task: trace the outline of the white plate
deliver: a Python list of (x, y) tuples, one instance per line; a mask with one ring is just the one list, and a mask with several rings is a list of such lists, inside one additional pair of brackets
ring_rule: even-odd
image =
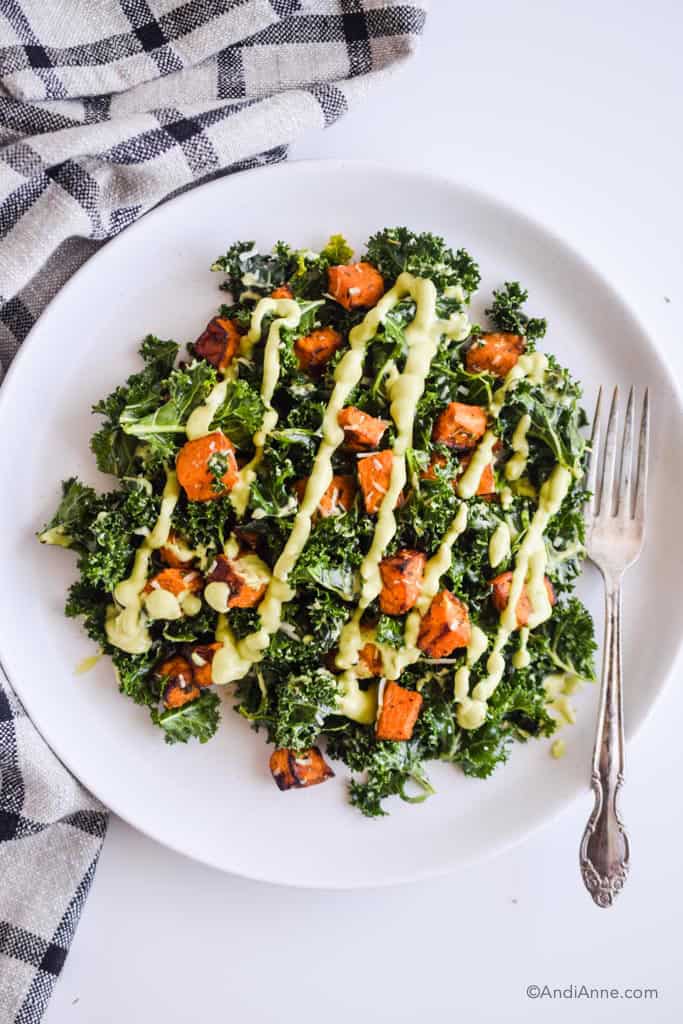
[[(486, 782), (470, 780), (447, 764), (429, 767), (439, 793), (418, 807), (391, 801), (391, 817), (367, 821), (346, 804), (343, 765), (334, 781), (306, 792), (279, 793), (268, 774), (266, 745), (226, 704), (223, 727), (209, 744), (169, 748), (142, 710), (119, 695), (106, 659), (87, 675), (75, 676), (74, 667), (93, 649), (77, 625), (62, 616), (65, 589), (75, 573), (71, 554), (39, 546), (34, 536), (57, 504), (60, 480), (75, 473), (103, 488), (112, 482), (96, 473), (87, 443), (95, 424), (89, 406), (137, 368), (136, 347), (147, 331), (185, 343), (196, 338), (222, 298), (208, 265), (235, 239), (253, 238), (263, 247), (280, 238), (313, 248), (339, 230), (357, 244), (385, 225), (404, 224), (441, 233), (455, 246), (464, 246), (479, 260), (483, 274), (482, 297), (504, 280), (519, 279), (530, 289), (530, 310), (549, 319), (548, 347), (584, 381), (589, 408), (599, 383), (648, 384), (652, 388), (654, 426), (649, 535), (644, 557), (627, 578), (625, 624), (626, 718), (629, 735), (641, 723), (671, 669), (683, 635), (679, 577), (683, 556), (683, 533), (680, 528), (682, 414), (674, 386), (658, 354), (617, 295), (583, 259), (540, 226), (497, 201), (451, 182), (359, 163), (319, 162), (284, 165), (221, 179), (166, 204), (105, 247), (63, 288), (31, 333), (0, 392), (0, 477), (5, 483), (0, 519), (4, 558), (0, 606), (2, 658), (14, 686), (39, 729), (65, 763), (104, 802), (133, 825), (167, 845), (217, 867), (254, 878), (302, 886), (351, 887), (408, 880), (444, 872), (507, 846), (556, 813), (587, 784), (597, 692), (591, 687), (577, 698), (578, 724), (567, 732), (569, 754), (558, 763), (549, 757), (549, 741), (515, 747), (510, 762)], [(587, 572), (581, 588), (601, 627), (599, 592), (594, 572)]]

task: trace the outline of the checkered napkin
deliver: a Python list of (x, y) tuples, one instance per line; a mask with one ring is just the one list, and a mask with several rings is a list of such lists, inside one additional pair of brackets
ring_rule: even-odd
[[(99, 246), (157, 204), (192, 185), (225, 173), (285, 159), (288, 144), (305, 130), (331, 124), (413, 50), (424, 23), (424, 3), (375, 0), (0, 0), (0, 362), (6, 366), (48, 301), (64, 282)], [(0, 1024), (32, 1024), (40, 1019), (62, 965), (91, 882), (108, 823), (105, 811), (69, 774), (44, 744), (0, 673)]]

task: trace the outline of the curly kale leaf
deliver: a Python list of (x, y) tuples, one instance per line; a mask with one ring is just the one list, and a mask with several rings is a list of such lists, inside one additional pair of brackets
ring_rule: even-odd
[(367, 537), (370, 531), (367, 517), (358, 515), (354, 510), (343, 514), (320, 519), (314, 528), (308, 542), (293, 571), (291, 579), (294, 584), (315, 584), (331, 591), (347, 601), (352, 601), (357, 594), (357, 583), (356, 572), (362, 560), (361, 538)]
[(71, 585), (68, 591), (65, 606), (65, 615), (69, 618), (76, 618), (83, 617), (83, 626), (89, 638), (103, 646), (107, 644), (107, 639), (105, 631), (106, 608), (110, 601), (109, 595), (104, 593), (99, 589), (79, 579)]
[[(412, 741), (404, 742), (381, 741), (376, 739), (372, 727), (350, 723), (347, 727), (331, 734), (328, 738), (327, 752), (332, 758), (342, 760), (353, 772), (366, 773), (363, 780), (353, 779), (349, 786), (351, 803), (368, 817), (378, 817), (386, 814), (383, 804), (385, 798), (396, 795), (409, 802), (420, 802), (434, 792), (424, 769), (418, 744)], [(411, 787), (418, 792), (410, 792)]]
[(258, 251), (253, 241), (239, 241), (231, 246), (224, 255), (216, 260), (211, 267), (211, 271), (223, 271), (228, 277), (223, 287), (237, 297), (243, 289), (253, 291), (263, 295), (268, 295), (276, 288), (284, 284), (294, 271), (296, 266), (296, 253), (283, 242), (277, 242), (270, 253), (263, 254)]
[(402, 647), (404, 643), (404, 631), (405, 625), (403, 619), (383, 614), (379, 617), (375, 630), (375, 638), (378, 643), (387, 645), (398, 649)]
[(582, 603), (576, 597), (564, 602), (559, 602), (553, 610), (552, 616), (542, 627), (531, 634), (529, 648), (533, 658), (534, 666), (543, 665), (547, 674), (559, 670), (581, 679), (591, 681), (595, 679), (595, 669), (594, 658), (597, 647), (594, 632), (594, 625), (591, 615)]
[(250, 503), (255, 519), (270, 517), (279, 518), (292, 515), (297, 509), (297, 500), (292, 488), (296, 476), (292, 460), (280, 449), (268, 441), (264, 450), (264, 454), (251, 487)]
[(220, 699), (215, 692), (203, 690), (198, 698), (180, 707), (159, 711), (153, 708), (151, 715), (153, 722), (164, 730), (166, 743), (172, 744), (188, 742), (192, 738), (196, 738), (201, 743), (206, 743), (216, 732), (220, 719)]
[(519, 282), (505, 282), (503, 289), (494, 290), (492, 305), (485, 310), (486, 315), (491, 319), (498, 330), (526, 336), (529, 341), (535, 341), (545, 336), (547, 328), (547, 321), (542, 318), (530, 318), (522, 309), (528, 298), (528, 292), (520, 286)]
[(463, 248), (453, 252), (446, 244), (443, 238), (427, 232), (415, 233), (405, 227), (386, 228), (371, 237), (367, 245), (367, 259), (379, 269), (388, 284), (393, 283), (404, 270), (417, 276), (430, 278), (439, 289), (459, 285), (463, 288), (466, 296), (471, 295), (479, 286), (480, 276), (478, 265)]
[(66, 547), (82, 548), (87, 547), (90, 525), (99, 508), (100, 499), (94, 489), (82, 483), (77, 478), (73, 477), (62, 482), (62, 498), (54, 515), (38, 535), (41, 542)]
[(210, 428), (222, 430), (237, 448), (243, 449), (249, 447), (253, 435), (261, 425), (265, 409), (261, 398), (257, 391), (245, 381), (239, 378), (228, 386), (225, 399), (216, 412)]
[(140, 540), (140, 531), (153, 528), (159, 511), (159, 499), (151, 493), (135, 478), (125, 479), (120, 490), (97, 496), (96, 492), (73, 478), (62, 484), (63, 495), (57, 512), (46, 529), (40, 536), (43, 541), (72, 547), (79, 552), (78, 566), (83, 584), (90, 587), (100, 587), (108, 592), (126, 576)]
[(239, 713), (252, 722), (256, 728), (266, 725), (269, 741), (277, 746), (302, 751), (312, 746), (320, 734), (327, 718), (335, 712), (339, 697), (337, 680), (333, 674), (323, 668), (311, 668), (300, 673), (290, 672), (285, 674), (270, 672), (265, 668), (269, 678), (267, 685), (263, 675), (257, 671), (256, 677), (240, 684), (237, 691), (240, 698)]
[(155, 643), (147, 653), (140, 655), (132, 655), (112, 647), (108, 647), (115, 669), (120, 692), (132, 699), (136, 704), (156, 709), (160, 698), (160, 685), (152, 670), (160, 655), (159, 645)]
[(125, 409), (131, 417), (144, 418), (163, 402), (165, 383), (173, 368), (180, 347), (174, 341), (163, 341), (149, 334), (142, 343), (140, 354), (145, 364), (143, 370), (129, 377), (125, 385), (119, 387), (107, 397), (93, 406), (93, 411), (105, 417), (105, 422), (93, 436), (90, 443), (99, 468), (102, 472), (122, 477), (132, 473), (138, 442), (135, 437), (125, 433), (120, 424), (120, 418)]
[(141, 416), (139, 403), (126, 404), (119, 417), (120, 426), (125, 433), (136, 438), (147, 446), (145, 465), (149, 468), (151, 463), (162, 464), (171, 461), (184, 438), (186, 423), (192, 411), (204, 402), (217, 380), (215, 369), (205, 361), (197, 361), (182, 370), (173, 370), (164, 382), (165, 401), (157, 407)]
[(208, 553), (213, 553), (223, 548), (225, 542), (235, 522), (235, 512), (228, 495), (208, 501), (201, 502), (181, 500), (176, 507), (173, 520), (174, 526), (193, 548), (204, 547)]
[(274, 720), (272, 730), (273, 740), (278, 747), (287, 747), (300, 752), (313, 745), (320, 732), (327, 717), (334, 712), (338, 702), (338, 685), (335, 677), (323, 668), (315, 672), (299, 676), (290, 676), (282, 683), (274, 687)]
[(531, 422), (527, 435), (528, 439), (539, 443), (532, 444), (527, 465), (527, 473), (534, 484), (538, 485), (558, 462), (578, 477), (582, 475), (586, 442), (580, 431), (586, 422), (585, 412), (580, 405), (581, 388), (551, 355), (542, 385), (534, 384), (528, 379), (519, 381), (506, 402), (500, 417), (505, 438), (509, 441), (516, 426), (523, 415), (528, 414)]

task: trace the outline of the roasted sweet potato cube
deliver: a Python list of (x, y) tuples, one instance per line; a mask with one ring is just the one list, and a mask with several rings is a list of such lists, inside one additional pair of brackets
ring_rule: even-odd
[(144, 588), (144, 593), (149, 593), (156, 589), (161, 589), (178, 596), (187, 592), (195, 593), (201, 590), (203, 586), (202, 576), (198, 571), (190, 569), (174, 568), (168, 568), (159, 572), (148, 580)]
[[(513, 571), (508, 571), (501, 574), (491, 581), (492, 591), (492, 599), (495, 609), (502, 613), (507, 606), (512, 585)], [(527, 587), (524, 585), (517, 603), (516, 609), (517, 627), (523, 627), (527, 625), (532, 611), (532, 606)], [(545, 576), (544, 582), (550, 605), (554, 605), (556, 600), (553, 586), (550, 580)]]
[(418, 692), (407, 689), (390, 680), (385, 686), (380, 710), (376, 725), (376, 738), (382, 740), (401, 741), (410, 739), (424, 699)]
[(155, 670), (157, 675), (167, 680), (162, 693), (163, 704), (168, 708), (178, 708), (197, 698), (200, 692), (199, 688), (194, 681), (192, 667), (186, 658), (176, 655), (159, 664)]
[(365, 262), (359, 262), (354, 264), (333, 266), (328, 269), (328, 290), (330, 295), (345, 308), (349, 310), (374, 306), (382, 296), (385, 290), (383, 277), (375, 267)]
[(360, 451), (377, 447), (389, 425), (389, 421), (371, 416), (356, 407), (350, 406), (341, 410), (338, 416), (338, 423), (343, 428), (346, 446), (353, 451)]
[[(318, 514), (324, 518), (350, 509), (353, 503), (356, 491), (356, 482), (352, 476), (344, 475), (335, 475), (320, 500), (318, 507)], [(308, 481), (308, 478), (304, 478), (294, 483), (294, 489), (300, 503), (302, 503)]]
[(382, 676), (383, 672), (383, 665), (381, 651), (373, 642), (367, 641), (361, 648), (359, 652), (359, 659), (355, 670), (358, 678), (364, 679)]
[(289, 286), (285, 284), (277, 287), (271, 294), (270, 298), (277, 299), (293, 299), (293, 294)]
[(467, 370), (473, 373), (488, 372), (503, 378), (514, 366), (525, 349), (525, 340), (523, 336), (505, 332), (488, 332), (475, 339), (466, 354), (465, 361)]
[[(217, 499), (233, 488), (237, 482), (239, 475), (234, 446), (228, 437), (220, 431), (215, 431), (207, 435), (186, 442), (178, 454), (176, 462), (178, 481), (184, 489), (189, 501), (204, 501)], [(217, 455), (225, 462), (225, 471), (218, 482), (212, 469), (217, 463)]]
[(457, 598), (450, 591), (443, 589), (435, 596), (421, 622), (417, 642), (418, 646), (428, 657), (436, 659), (449, 657), (455, 649), (467, 646), (471, 638), (471, 626), (466, 605)]
[(243, 561), (239, 558), (232, 559), (221, 553), (217, 555), (208, 572), (206, 578), (207, 583), (219, 582), (228, 584), (230, 595), (227, 602), (228, 607), (250, 608), (257, 605), (263, 596), (267, 587), (267, 580), (259, 578), (253, 578), (248, 571), (248, 559), (255, 556), (245, 556)]
[(218, 641), (212, 643), (195, 645), (191, 651), (190, 660), (192, 668), (194, 682), (200, 687), (206, 687), (212, 685), (212, 665), (213, 659), (216, 653), (222, 646)]
[(301, 369), (306, 372), (314, 372), (320, 370), (340, 347), (343, 341), (342, 334), (332, 327), (325, 327), (313, 331), (307, 336), (297, 339), (294, 344), (294, 349), (298, 359)]
[(376, 514), (388, 489), (391, 477), (393, 458), (391, 450), (387, 450), (358, 459), (357, 466), (358, 477), (363, 497), (366, 512), (370, 515)]
[(439, 415), (435, 422), (432, 434), (433, 440), (458, 449), (473, 449), (486, 431), (487, 417), (486, 409), (477, 405), (470, 405), (458, 402), (450, 402)]
[(196, 341), (194, 346), (197, 356), (204, 358), (223, 373), (238, 352), (241, 338), (241, 333), (237, 324), (233, 320), (217, 317), (209, 322), (205, 330)]
[(299, 753), (287, 748), (276, 749), (270, 757), (270, 771), (279, 789), (283, 791), (293, 788), (304, 788), (319, 784), (334, 776), (334, 772), (324, 759), (320, 751), (316, 746)]
[(393, 555), (382, 559), (379, 566), (382, 583), (382, 588), (379, 596), (380, 608), (383, 613), (390, 615), (401, 615), (413, 608), (421, 592), (426, 561), (426, 555), (422, 552), (410, 549), (401, 549)]
[(200, 688), (194, 683), (184, 686), (172, 679), (165, 685), (162, 696), (164, 705), (168, 708), (179, 708), (196, 699), (200, 694)]

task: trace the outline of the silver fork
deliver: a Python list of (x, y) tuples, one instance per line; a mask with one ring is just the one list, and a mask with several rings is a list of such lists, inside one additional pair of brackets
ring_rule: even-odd
[(630, 854), (629, 839), (618, 812), (617, 797), (624, 780), (621, 606), (621, 586), (623, 574), (640, 557), (644, 535), (648, 463), (649, 411), (648, 390), (644, 395), (640, 425), (635, 484), (633, 486), (634, 390), (632, 386), (628, 398), (617, 474), (617, 429), (619, 398), (618, 387), (614, 390), (605, 437), (604, 450), (600, 451), (601, 419), (600, 415), (601, 389), (596, 404), (591, 441), (591, 453), (586, 486), (593, 494), (587, 514), (586, 545), (588, 556), (601, 572), (605, 587), (605, 634), (600, 701), (591, 780), (595, 803), (580, 844), (580, 867), (584, 882), (595, 903), (602, 908), (611, 906), (628, 877)]

